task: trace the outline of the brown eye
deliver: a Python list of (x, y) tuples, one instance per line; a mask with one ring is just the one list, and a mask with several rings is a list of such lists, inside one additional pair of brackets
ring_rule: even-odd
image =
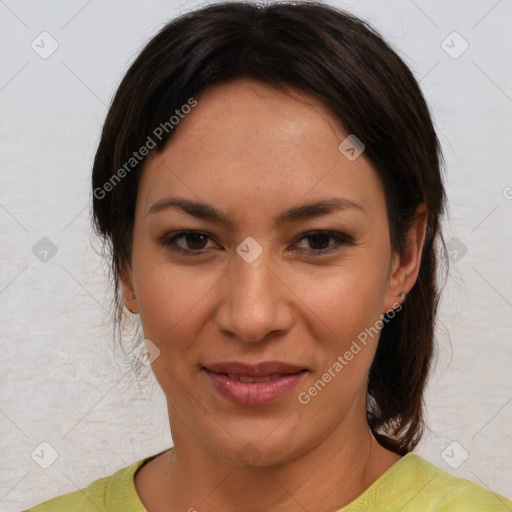
[[(210, 237), (206, 234), (198, 231), (183, 231), (185, 232), (180, 232), (170, 237), (164, 237), (161, 242), (163, 246), (169, 247), (173, 250), (184, 253), (203, 253), (207, 242)], [(182, 238), (185, 242), (181, 245), (177, 243)]]
[[(298, 240), (308, 240), (309, 249), (308, 247), (303, 250), (313, 256), (321, 256), (325, 254), (333, 252), (343, 245), (353, 245), (354, 243), (351, 237), (340, 233), (324, 231), (322, 232), (315, 232), (307, 233)], [(329, 243), (330, 238), (334, 240), (334, 243)]]
[[(170, 236), (168, 235), (162, 238), (160, 242), (164, 247), (168, 247), (173, 251), (189, 255), (200, 255), (208, 252), (207, 243), (211, 237), (205, 233), (197, 231), (183, 231)], [(299, 248), (298, 252), (304, 252), (312, 256), (321, 256), (337, 250), (343, 245), (353, 245), (354, 243), (351, 237), (340, 233), (323, 231), (325, 232), (312, 232), (304, 234), (299, 240), (308, 240), (309, 248)], [(179, 244), (178, 241), (183, 239), (184, 243)], [(329, 243), (330, 240), (334, 240), (334, 243)]]
[[(310, 242), (310, 245), (314, 250), (324, 250), (330, 246), (329, 241), (332, 237), (331, 235), (325, 234), (318, 234), (314, 235), (311, 235), (307, 237)], [(311, 243), (312, 240), (313, 243)]]

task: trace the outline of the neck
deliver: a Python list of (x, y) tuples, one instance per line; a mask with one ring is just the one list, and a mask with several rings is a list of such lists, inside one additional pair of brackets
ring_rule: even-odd
[[(167, 512), (182, 510), (203, 512), (243, 510), (249, 512), (257, 512), (264, 510), (275, 512), (288, 512), (300, 509), (332, 512), (348, 504), (356, 498), (401, 457), (387, 450), (377, 443), (366, 423), (355, 425), (347, 421), (338, 428), (320, 444), (289, 460), (263, 466), (249, 467), (222, 458), (211, 451), (182, 423), (174, 422), (172, 430), (174, 449), (166, 453), (153, 469), (152, 490), (138, 493), (149, 512)], [(362, 417), (359, 411), (357, 417)]]

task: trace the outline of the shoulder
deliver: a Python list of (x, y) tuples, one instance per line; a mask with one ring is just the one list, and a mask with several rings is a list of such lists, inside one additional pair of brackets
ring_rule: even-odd
[(512, 502), (506, 498), (476, 483), (460, 477), (456, 477), (432, 464), (417, 454), (410, 453), (400, 461), (402, 466), (398, 465), (397, 476), (409, 484), (406, 494), (407, 501), (404, 505), (404, 511), (431, 511), (496, 512), (501, 511), (508, 512), (512, 511)]
[(23, 512), (68, 512), (74, 510), (82, 512), (107, 512), (121, 510), (125, 512), (146, 512), (137, 494), (134, 484), (134, 474), (144, 464), (156, 456), (155, 455), (140, 460), (129, 466), (119, 470), (111, 476), (101, 478), (93, 482), (85, 488), (53, 498)]
[(411, 463), (416, 469), (416, 473), (421, 476), (425, 484), (425, 488), (418, 493), (418, 500), (428, 503), (430, 508), (424, 510), (478, 512), (483, 511), (496, 512), (501, 511), (508, 512), (512, 511), (512, 502), (503, 496), (476, 483), (460, 477), (456, 477), (432, 464), (416, 454), (410, 454)]
[(72, 510), (79, 510), (83, 512), (90, 512), (106, 511), (106, 492), (109, 482), (114, 477), (105, 477), (92, 482), (88, 487), (66, 494), (57, 497), (47, 501), (25, 511), (26, 512), (61, 512)]
[(454, 476), (432, 464), (415, 453), (408, 453), (389, 469), (360, 496), (341, 511), (345, 512), (374, 511), (384, 512), (399, 510), (404, 512), (512, 512), (512, 502), (503, 496), (469, 480)]

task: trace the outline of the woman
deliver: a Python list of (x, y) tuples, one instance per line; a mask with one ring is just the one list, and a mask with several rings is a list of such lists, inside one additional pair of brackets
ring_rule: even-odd
[(379, 36), (362, 21), (321, 3), (263, 4), (223, 3), (194, 11), (168, 24), (150, 41), (127, 72), (110, 107), (94, 163), (92, 182), (95, 227), (106, 243), (111, 257), (118, 325), (125, 308), (140, 318), (151, 367), (167, 398), (173, 448), (140, 461), (77, 492), (62, 496), (30, 509), (35, 512), (79, 510), (171, 512), (178, 511), (349, 511), (512, 510), (511, 501), (474, 483), (449, 475), (412, 452), (423, 431), (422, 398), (430, 365), (439, 292), (437, 281), (439, 256), (445, 255), (439, 224), (446, 200), (440, 170), (440, 148), (425, 101), (409, 69)]

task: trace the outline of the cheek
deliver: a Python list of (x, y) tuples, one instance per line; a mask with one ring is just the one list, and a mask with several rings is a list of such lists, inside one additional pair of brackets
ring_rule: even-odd
[(218, 276), (199, 271), (197, 266), (179, 266), (168, 263), (158, 263), (150, 264), (147, 257), (145, 266), (139, 267), (137, 276), (139, 312), (145, 338), (150, 339), (160, 350), (159, 357), (152, 362), (153, 374), (168, 397), (173, 397), (173, 401), (187, 403), (190, 399), (189, 392), (184, 392), (182, 384), (194, 378), (197, 371), (199, 358), (198, 352), (199, 348), (197, 342), (206, 320), (204, 310), (209, 294), (214, 293), (215, 286), (218, 281)]
[[(318, 331), (323, 326), (321, 321), (328, 332), (340, 334), (345, 341), (348, 337), (355, 336), (371, 322), (375, 322), (382, 309), (386, 285), (386, 258), (379, 257), (386, 251), (364, 248), (345, 258), (341, 257), (337, 266), (305, 265), (276, 269), (292, 293), (284, 298), (292, 308), (299, 310), (306, 308), (311, 316), (311, 331)], [(208, 321), (206, 307), (215, 308), (216, 288), (220, 285), (225, 289), (230, 277), (225, 268), (203, 263), (183, 265), (170, 262), (164, 252), (145, 242), (138, 247), (133, 260), (139, 308), (145, 336), (157, 342), (175, 338), (176, 343), (187, 338), (187, 332), (191, 337)], [(315, 318), (318, 325), (314, 325)]]
[(308, 418), (326, 416), (325, 406), (329, 408), (329, 417), (333, 420), (348, 411), (357, 396), (363, 404), (366, 396), (366, 378), (374, 358), (380, 333), (379, 322), (385, 288), (382, 284), (382, 275), (375, 265), (369, 270), (359, 263), (337, 271), (334, 275), (326, 275), (323, 280), (311, 280), (307, 304), (313, 313), (310, 317), (314, 329), (312, 351), (317, 363), (314, 370), (299, 391), (299, 403), (304, 404), (304, 421)]
[(307, 305), (325, 324), (332, 337), (338, 336), (345, 342), (376, 321), (384, 311), (383, 307), (387, 286), (387, 262), (374, 257), (367, 258), (361, 251), (357, 256), (346, 260), (340, 265), (327, 271), (320, 271), (312, 272), (310, 276), (295, 277), (294, 290), (304, 301)]
[(184, 335), (183, 329), (190, 329), (195, 319), (198, 325), (201, 321), (197, 317), (200, 310), (202, 301), (212, 292), (218, 280), (218, 275), (200, 271), (198, 266), (180, 266), (169, 263), (151, 263), (149, 256), (144, 264), (138, 267), (137, 277), (140, 315), (146, 337), (161, 341), (174, 338), (179, 339)]

